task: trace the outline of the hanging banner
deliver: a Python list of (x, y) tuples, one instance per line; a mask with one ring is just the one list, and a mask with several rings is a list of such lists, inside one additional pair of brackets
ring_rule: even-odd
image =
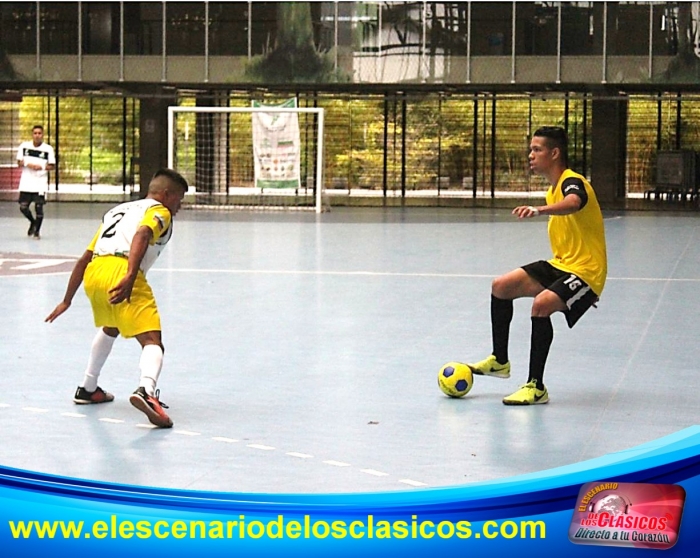
[[(298, 118), (298, 113), (270, 112), (253, 112), (252, 117), (253, 149), (254, 157), (255, 186), (259, 188), (300, 188), (300, 134)], [(251, 102), (253, 108), (264, 107), (297, 108), (296, 98), (292, 98), (279, 105), (265, 105), (256, 101)]]

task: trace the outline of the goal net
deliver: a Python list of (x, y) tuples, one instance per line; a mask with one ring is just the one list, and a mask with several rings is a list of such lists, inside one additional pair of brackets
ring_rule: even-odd
[[(323, 146), (324, 108), (258, 107), (198, 107), (170, 106), (168, 110), (168, 166), (183, 175), (194, 190), (195, 204), (231, 208), (311, 210), (321, 212), (328, 209), (323, 183)], [(286, 122), (293, 131), (298, 121), (298, 132), (294, 147), (280, 130)]]

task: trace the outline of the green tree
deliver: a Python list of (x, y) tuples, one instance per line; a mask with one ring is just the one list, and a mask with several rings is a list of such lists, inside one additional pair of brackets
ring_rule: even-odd
[(254, 81), (266, 83), (306, 83), (336, 81), (337, 77), (334, 72), (333, 65), (327, 54), (318, 52), (314, 44), (310, 2), (279, 2), (277, 6), (277, 35), (273, 49), (260, 57), (253, 59), (246, 69), (246, 75)]

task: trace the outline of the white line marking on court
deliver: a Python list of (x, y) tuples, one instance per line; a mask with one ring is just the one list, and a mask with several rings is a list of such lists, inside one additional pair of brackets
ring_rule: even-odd
[(248, 444), (247, 447), (255, 449), (258, 449), (268, 451), (275, 450), (275, 448), (270, 446), (259, 444)]
[[(492, 279), (498, 276), (494, 274), (442, 273), (414, 273), (359, 271), (342, 271), (278, 270), (242, 270), (170, 268), (164, 269), (152, 269), (151, 271), (191, 273), (210, 273), (233, 274), (308, 275), (355, 276), (382, 277), (414, 277), (423, 278), (427, 277), (438, 278), (474, 279)], [(607, 280), (612, 281), (664, 282), (693, 283), (700, 283), (700, 278), (678, 278), (656, 277), (608, 277)]]
[[(669, 284), (675, 280), (671, 279), (666, 279), (654, 306), (651, 311), (647, 311), (647, 321), (640, 336), (627, 359), (626, 363), (622, 369), (622, 373), (616, 383), (612, 388), (608, 387), (607, 395), (601, 402), (605, 403), (602, 412), (598, 412), (592, 422), (592, 431), (587, 437), (587, 441), (580, 445), (581, 449), (578, 461), (582, 461), (587, 453), (589, 448), (595, 439), (598, 431), (604, 427), (606, 416), (611, 408), (616, 408), (615, 404), (621, 386), (626, 379), (627, 375), (630, 371), (632, 364), (647, 341), (652, 323), (658, 313), (662, 300), (666, 296)], [(695, 243), (695, 230), (694, 230), (674, 264), (670, 271), (670, 275), (674, 275), (682, 261), (685, 261), (685, 256), (688, 251)]]
[(219, 269), (160, 268), (156, 271), (167, 272), (196, 273), (250, 274), (293, 275), (326, 275), (349, 276), (370, 276), (425, 277), (468, 278), (493, 278), (497, 275), (481, 274), (462, 274), (440, 273), (415, 273), (393, 272), (357, 271), (333, 271), (311, 270), (255, 270), (249, 269), (245, 270)]
[(388, 473), (386, 473), (379, 471), (371, 469), (361, 469), (360, 471), (367, 474), (379, 477), (388, 476)]
[(6, 259), (3, 261), (29, 261), (34, 263), (29, 263), (10, 267), (10, 269), (17, 270), (32, 270), (39, 269), (47, 267), (51, 267), (65, 263), (69, 263), (73, 261), (69, 259), (34, 259), (36, 260), (18, 259), (13, 260), (11, 259)]
[(415, 487), (429, 486), (427, 484), (409, 479), (400, 479), (399, 482), (402, 483)]
[(348, 463), (331, 460), (324, 460), (323, 463), (334, 466), (339, 467), (349, 467), (352, 466)]
[(17, 278), (32, 277), (36, 277), (40, 275), (42, 277), (62, 275), (70, 274), (72, 270), (68, 270), (60, 272), (54, 272), (35, 274), (37, 273), (31, 274), (24, 274), (20, 273), (18, 274), (14, 274), (0, 275), (0, 279), (5, 278)]
[[(360, 469), (360, 472), (377, 477), (391, 476), (387, 473), (373, 469)], [(286, 452), (286, 455), (301, 459), (313, 459), (314, 455), (297, 452)], [(352, 467), (349, 463), (333, 460), (324, 460), (323, 463), (329, 465), (337, 467)], [(252, 443), (254, 444), (247, 444), (247, 447), (267, 451), (275, 450), (276, 448), (271, 446)], [(427, 484), (409, 479), (403, 479), (398, 481), (414, 487), (419, 487), (428, 486)], [(218, 436), (215, 436), (210, 439), (218, 442), (231, 443), (235, 443), (240, 441), (237, 439)], [(125, 420), (110, 418), (99, 418), (97, 421), (114, 424), (122, 424), (126, 422)], [(25, 407), (21, 409), (29, 412), (42, 413), (48, 413), (49, 409), (34, 407)], [(61, 416), (76, 418), (86, 418), (88, 415), (72, 412), (61, 412)], [(201, 432), (197, 432), (182, 430), (173, 430), (173, 433), (189, 436), (200, 436)], [(146, 429), (157, 429), (158, 427), (149, 423), (137, 423), (135, 427)], [(10, 408), (11, 404), (0, 403), (0, 408)]]

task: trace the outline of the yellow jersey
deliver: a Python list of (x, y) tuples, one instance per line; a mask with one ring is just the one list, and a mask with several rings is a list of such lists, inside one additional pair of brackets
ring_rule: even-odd
[(575, 274), (586, 282), (599, 297), (602, 292), (607, 278), (607, 256), (605, 234), (602, 213), (592, 186), (583, 176), (568, 169), (563, 172), (556, 185), (549, 188), (546, 195), (546, 204), (550, 205), (561, 201), (568, 195), (574, 193), (579, 194), (583, 202), (580, 211), (567, 215), (553, 215), (549, 218), (548, 231), (553, 257), (548, 263), (559, 269)]

